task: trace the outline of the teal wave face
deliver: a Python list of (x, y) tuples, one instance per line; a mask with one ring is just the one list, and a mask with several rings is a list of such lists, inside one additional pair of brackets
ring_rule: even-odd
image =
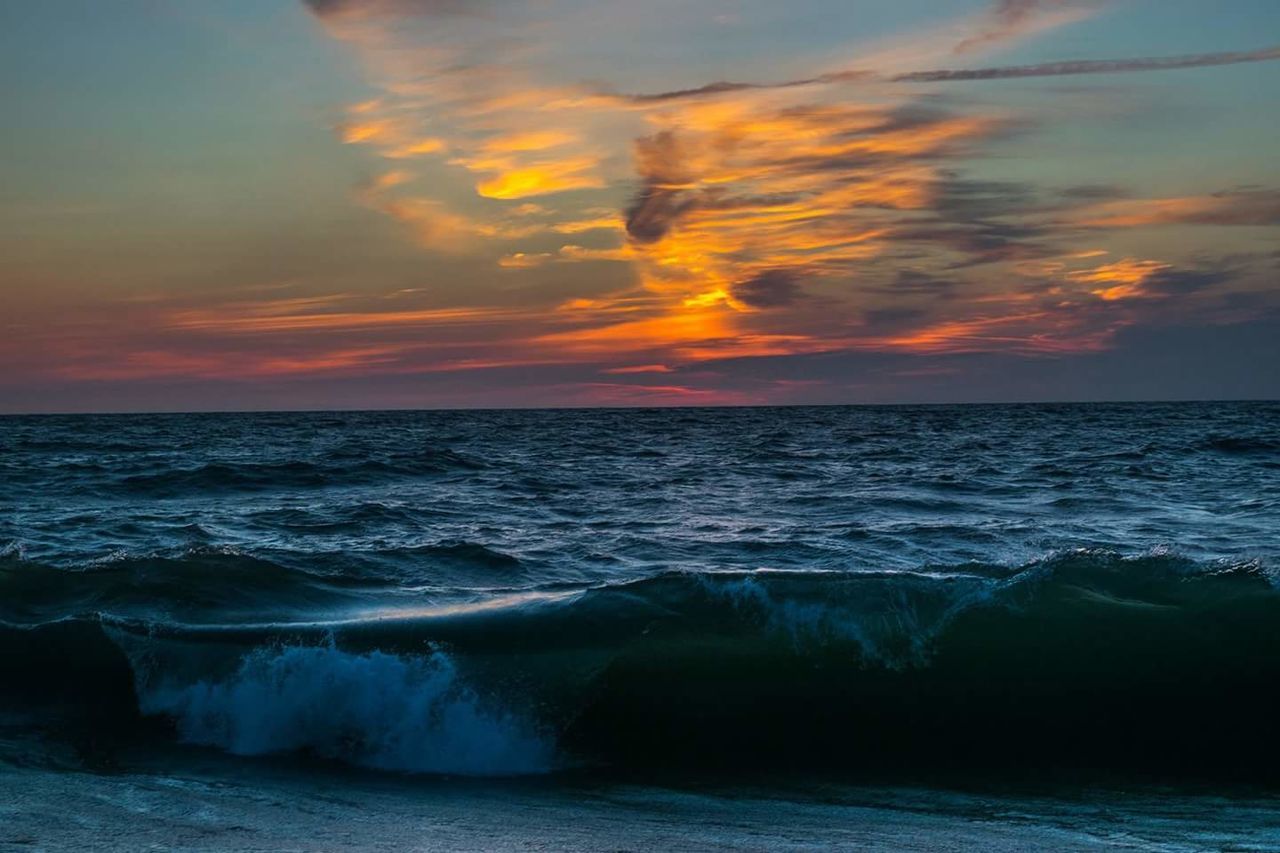
[[(14, 694), (49, 695), (48, 683), (68, 681), (34, 637), (61, 638), (60, 661), (115, 661), (116, 684), (89, 683), (95, 692), (114, 693), (130, 712), (166, 718), (189, 740), (248, 754), (303, 750), (371, 766), (421, 772), (516, 773), (592, 764), (629, 767), (849, 765), (862, 771), (1074, 763), (1273, 776), (1280, 740), (1263, 720), (1280, 695), (1280, 589), (1261, 563), (1197, 563), (1167, 553), (1130, 558), (1106, 552), (1075, 552), (1016, 568), (968, 565), (926, 573), (666, 573), (631, 581), (410, 610), (386, 597), (379, 606), (333, 620), (192, 624), (101, 613), (68, 614), (1, 632)], [(295, 601), (314, 579), (282, 570), (268, 594)]]

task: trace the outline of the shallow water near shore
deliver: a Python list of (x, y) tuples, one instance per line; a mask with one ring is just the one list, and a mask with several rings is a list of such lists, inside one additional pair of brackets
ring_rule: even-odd
[(0, 769), (0, 849), (191, 850), (653, 850), (988, 850), (1268, 851), (1280, 849), (1280, 798), (1264, 789), (1172, 786), (1146, 781), (1091, 783), (1046, 780), (967, 785), (949, 782), (855, 785), (807, 776), (785, 775), (747, 780), (712, 775), (680, 780), (581, 773), (521, 780), (418, 776), (353, 771), (332, 765), (235, 758), (197, 749), (132, 757), (109, 773), (85, 773), (72, 756), (41, 748), (41, 759), (9, 742)]

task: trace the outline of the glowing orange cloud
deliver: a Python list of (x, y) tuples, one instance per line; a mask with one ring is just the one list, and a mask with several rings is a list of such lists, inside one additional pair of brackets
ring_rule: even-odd
[(517, 319), (528, 316), (526, 312), (509, 309), (459, 308), (365, 311), (300, 312), (293, 310), (282, 311), (270, 303), (249, 304), (221, 306), (217, 309), (177, 311), (167, 318), (166, 324), (169, 328), (224, 333), (247, 333), (256, 334), (298, 331), (377, 329), (393, 326), (429, 326), (463, 324), (473, 325)]
[(651, 364), (647, 365), (636, 365), (612, 368), (601, 371), (603, 373), (613, 375), (646, 374), (656, 373), (660, 374), (673, 372), (671, 367), (661, 364)]
[(1089, 292), (1106, 301), (1114, 301), (1135, 298), (1148, 295), (1143, 286), (1154, 276), (1169, 269), (1170, 265), (1156, 261), (1127, 258), (1120, 261), (1088, 270), (1072, 272), (1068, 276), (1071, 280), (1097, 286)]
[(539, 196), (579, 189), (601, 188), (605, 185), (602, 178), (595, 173), (596, 162), (593, 158), (580, 157), (557, 161), (544, 161), (529, 166), (503, 168), (505, 161), (479, 161), (467, 167), (480, 172), (497, 172), (496, 176), (477, 183), (476, 190), (483, 197), (507, 200)]

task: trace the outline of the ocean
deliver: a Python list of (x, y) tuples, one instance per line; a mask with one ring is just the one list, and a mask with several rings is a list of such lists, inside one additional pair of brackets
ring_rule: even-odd
[(367, 849), (827, 849), (1280, 849), (1280, 406), (1277, 402), (697, 409), (20, 416), (0, 421), (0, 848)]

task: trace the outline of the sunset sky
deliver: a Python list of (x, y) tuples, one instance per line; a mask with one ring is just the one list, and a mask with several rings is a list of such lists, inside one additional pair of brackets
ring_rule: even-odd
[(1280, 397), (1280, 2), (1268, 0), (314, 0), (0, 0), (0, 85), (6, 114), (0, 152), (0, 411), (63, 411), (817, 403)]

